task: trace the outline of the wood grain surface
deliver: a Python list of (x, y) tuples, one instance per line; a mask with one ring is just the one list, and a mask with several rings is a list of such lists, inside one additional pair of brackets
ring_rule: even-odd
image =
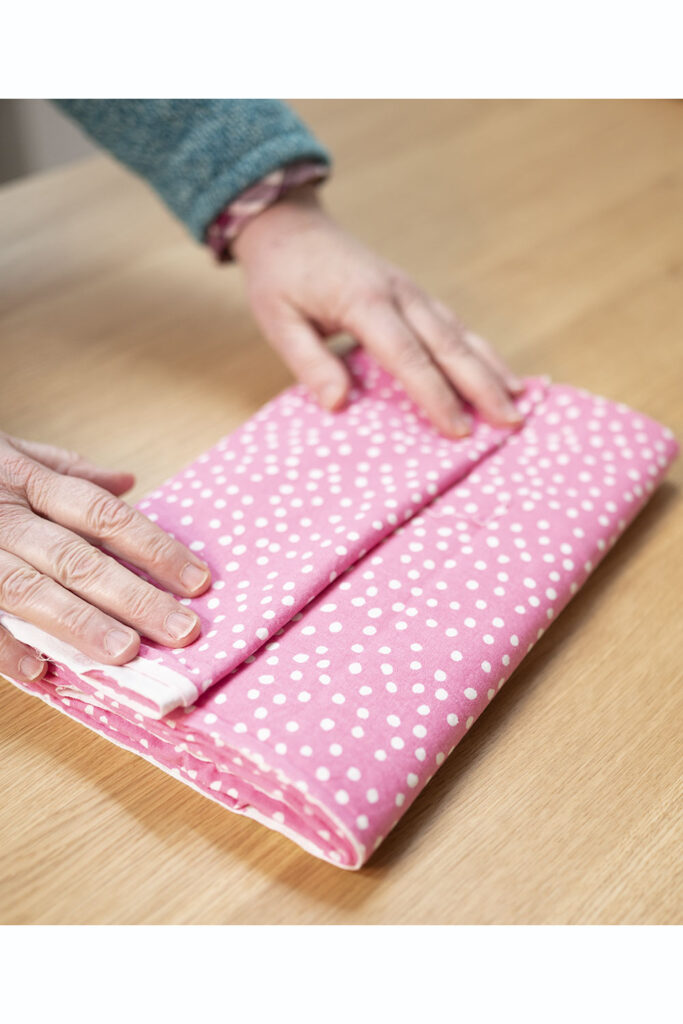
[[(363, 871), (348, 873), (314, 859), (283, 837), (226, 810), (1, 680), (0, 684), (0, 920), (5, 923), (668, 923), (681, 920), (682, 527), (680, 460), (650, 504), (503, 689)], [(683, 435), (683, 104), (665, 101), (302, 101), (294, 104), (336, 155), (336, 174), (326, 190), (328, 205), (346, 225), (454, 307), (469, 324), (492, 339), (520, 373), (545, 373), (635, 406)], [(0, 189), (0, 426), (11, 433), (80, 450), (92, 459), (137, 473), (134, 501), (241, 422), (291, 380), (247, 313), (238, 268), (215, 266), (141, 182), (103, 156)]]

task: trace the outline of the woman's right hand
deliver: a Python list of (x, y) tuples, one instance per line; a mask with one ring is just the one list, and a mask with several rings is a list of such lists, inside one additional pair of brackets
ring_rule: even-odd
[[(194, 641), (201, 631), (198, 617), (171, 596), (195, 597), (211, 585), (207, 564), (118, 497), (134, 485), (133, 475), (100, 469), (74, 453), (0, 433), (0, 608), (71, 644), (92, 659), (112, 665), (122, 665), (138, 655), (141, 635), (169, 647), (182, 647)], [(35, 680), (43, 674), (46, 666), (29, 646), (21, 643), (0, 626), (0, 672), (17, 679)], [(171, 594), (158, 589), (107, 555), (107, 550), (143, 570)]]

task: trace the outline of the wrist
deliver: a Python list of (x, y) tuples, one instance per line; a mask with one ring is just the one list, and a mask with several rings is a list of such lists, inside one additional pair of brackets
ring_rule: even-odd
[(289, 237), (293, 231), (300, 232), (308, 227), (313, 227), (327, 217), (320, 201), (317, 186), (311, 182), (289, 190), (275, 202), (246, 222), (232, 243), (232, 252), (237, 261), (241, 263), (247, 262), (255, 252), (265, 245), (272, 246), (281, 238)]

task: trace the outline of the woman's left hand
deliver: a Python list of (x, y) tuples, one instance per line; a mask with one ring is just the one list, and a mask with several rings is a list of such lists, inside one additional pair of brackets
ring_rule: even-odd
[(261, 329), (295, 375), (327, 409), (342, 406), (351, 382), (344, 364), (324, 345), (324, 338), (343, 331), (352, 335), (397, 379), (443, 434), (462, 437), (471, 427), (461, 401), (466, 399), (489, 421), (498, 425), (517, 425), (521, 419), (510, 399), (524, 387), (486, 340), (465, 329), (451, 310), (421, 290), (404, 272), (381, 259), (342, 229), (320, 208), (314, 187), (306, 186), (290, 193), (247, 223), (233, 244), (233, 252), (245, 272), (248, 299)]

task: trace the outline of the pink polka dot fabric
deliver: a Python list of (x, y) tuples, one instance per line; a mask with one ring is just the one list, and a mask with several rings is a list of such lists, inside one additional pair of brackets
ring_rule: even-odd
[(362, 866), (653, 492), (678, 450), (670, 431), (645, 416), (579, 389), (530, 379), (519, 404), (526, 420), (515, 434), (476, 420), (472, 436), (455, 442), (439, 437), (397, 384), (359, 349), (348, 358), (355, 382), (349, 408), (338, 414), (323, 413), (297, 386), (280, 395), (240, 429), (141, 502), (139, 508), (206, 558), (215, 580), (209, 593), (190, 602), (204, 623), (199, 641), (181, 652), (145, 644), (137, 661), (112, 672), (7, 615), (1, 621), (23, 639), (30, 639), (55, 659), (43, 682), (19, 685), (222, 804), (284, 833), (312, 853), (346, 869)]

